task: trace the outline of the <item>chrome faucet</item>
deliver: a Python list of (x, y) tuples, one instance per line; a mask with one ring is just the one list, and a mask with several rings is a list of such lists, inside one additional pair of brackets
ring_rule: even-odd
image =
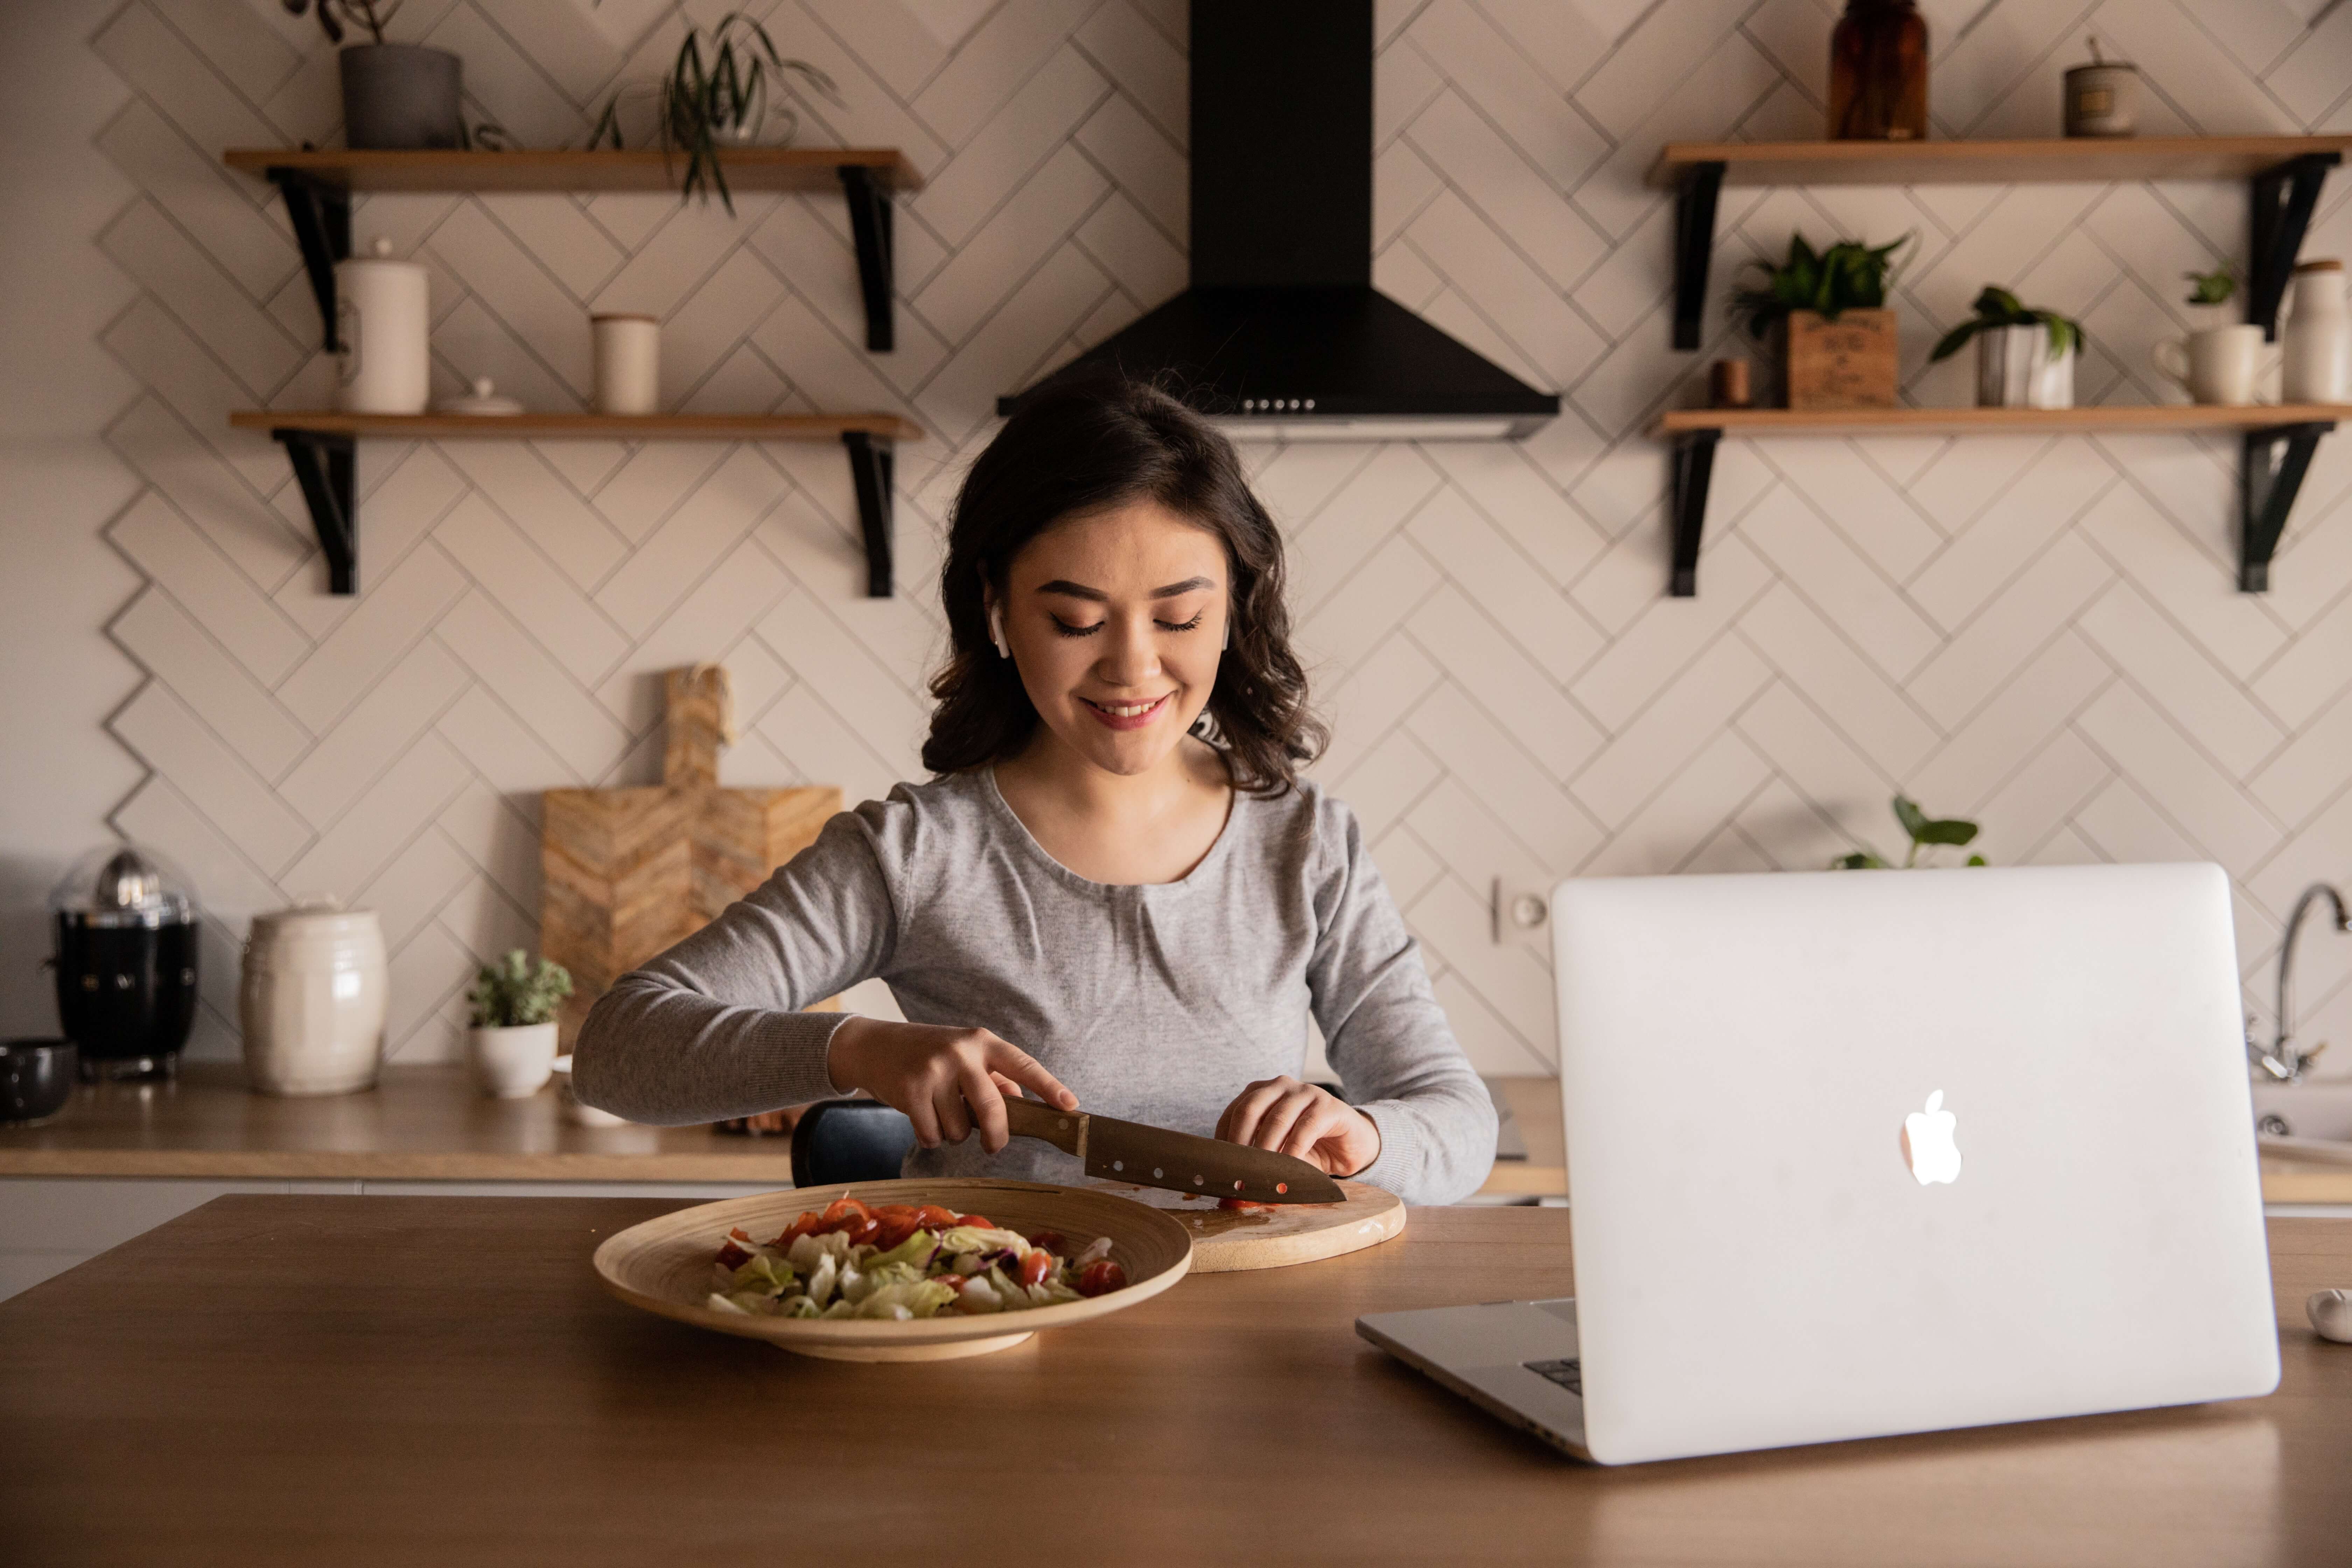
[(2248, 1054), (2252, 1063), (2273, 1079), (2284, 1082), (2295, 1082), (2326, 1047), (2326, 1041), (2305, 1051), (2294, 1043), (2291, 982), (2293, 960), (2299, 930), (2313, 903), (2324, 900), (2332, 907), (2335, 930), (2352, 932), (2352, 921), (2341, 894), (2334, 887), (2320, 882), (2305, 889), (2290, 914), (2279, 958), (2274, 1041), (2267, 1051), (2248, 1040)]

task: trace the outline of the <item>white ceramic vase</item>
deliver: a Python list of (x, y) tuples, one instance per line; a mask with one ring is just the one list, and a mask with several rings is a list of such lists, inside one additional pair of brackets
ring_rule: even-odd
[(487, 1095), (504, 1100), (528, 1098), (546, 1085), (551, 1076), (557, 1054), (557, 1024), (551, 1022), (536, 1025), (472, 1028), (468, 1034), (468, 1053), (478, 1085)]
[(372, 1088), (381, 1069), (388, 998), (386, 951), (377, 916), (371, 910), (342, 910), (331, 901), (312, 901), (254, 918), (244, 953), (239, 998), (245, 1061), (249, 1083), (257, 1092), (290, 1096), (343, 1094)]
[(2282, 400), (2295, 404), (2340, 404), (2352, 399), (2352, 310), (2347, 310), (2345, 270), (2341, 260), (2327, 258), (2303, 263), (2295, 269), (2291, 311), (2282, 332)]
[(2073, 408), (2076, 354), (2072, 343), (2062, 353), (2053, 353), (2048, 327), (2038, 324), (1989, 328), (1977, 335), (1979, 407), (2059, 409)]

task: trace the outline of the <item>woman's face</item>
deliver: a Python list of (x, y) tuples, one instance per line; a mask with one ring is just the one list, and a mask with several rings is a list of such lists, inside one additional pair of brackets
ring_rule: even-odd
[(1052, 735), (1081, 758), (1113, 773), (1130, 775), (1148, 771), (1167, 758), (1197, 719), (1211, 695), (1221, 660), (1228, 604), (1226, 559), (1219, 538), (1154, 501), (1140, 500), (1061, 521), (1032, 540), (1011, 563), (1002, 625), (1026, 691)]

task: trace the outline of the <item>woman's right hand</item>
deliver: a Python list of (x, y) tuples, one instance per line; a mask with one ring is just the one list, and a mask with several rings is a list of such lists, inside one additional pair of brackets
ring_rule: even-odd
[(985, 1029), (891, 1022), (853, 1015), (837, 1027), (829, 1041), (827, 1065), (832, 1082), (845, 1092), (860, 1090), (907, 1114), (923, 1148), (964, 1141), (977, 1126), (988, 1153), (1000, 1152), (1009, 1140), (1003, 1096), (1028, 1089), (1059, 1110), (1075, 1110), (1078, 1099), (1030, 1055)]

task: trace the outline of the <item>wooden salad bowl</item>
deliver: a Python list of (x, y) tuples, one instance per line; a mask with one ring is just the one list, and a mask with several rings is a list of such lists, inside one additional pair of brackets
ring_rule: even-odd
[[(994, 1179), (909, 1179), (788, 1190), (699, 1205), (651, 1219), (606, 1238), (594, 1252), (593, 1263), (606, 1289), (626, 1304), (679, 1321), (736, 1336), (761, 1340), (799, 1354), (844, 1361), (898, 1362), (951, 1359), (1007, 1349), (1043, 1330), (1087, 1322), (1153, 1297), (1176, 1283), (1191, 1267), (1192, 1240), (1173, 1215), (1124, 1197), (1087, 1189)], [(868, 1204), (934, 1204), (982, 1216), (1024, 1234), (1057, 1230), (1076, 1248), (1106, 1236), (1129, 1282), (1120, 1289), (1086, 1300), (1003, 1314), (942, 1316), (912, 1321), (791, 1319), (751, 1316), (709, 1309), (713, 1260), (730, 1229), (740, 1226), (761, 1242), (772, 1239), (801, 1214), (850, 1194)]]

